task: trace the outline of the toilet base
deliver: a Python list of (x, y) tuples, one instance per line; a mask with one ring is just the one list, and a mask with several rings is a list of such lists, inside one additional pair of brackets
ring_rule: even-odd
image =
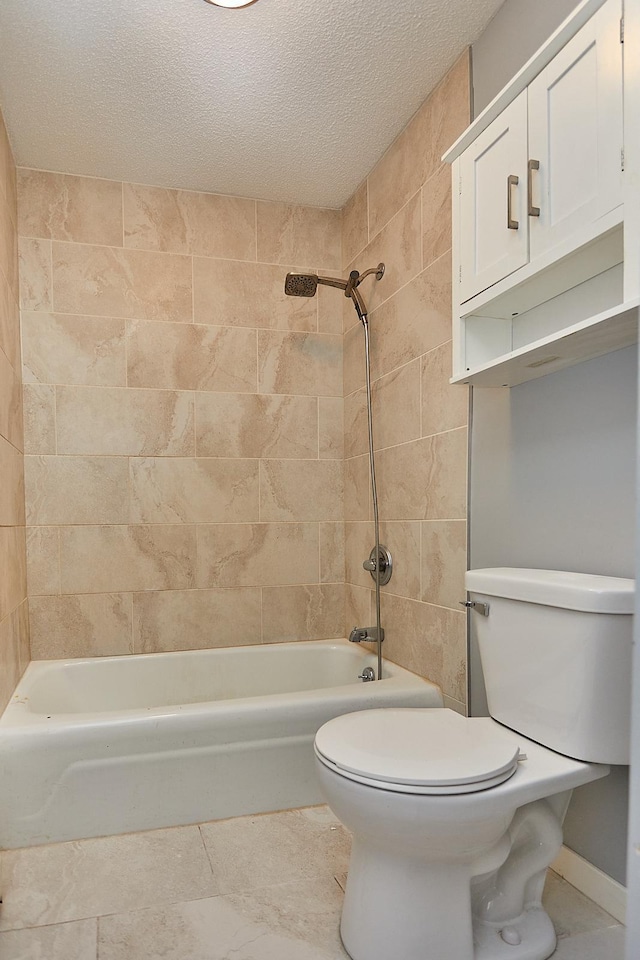
[[(544, 909), (539, 906), (534, 906), (527, 910), (516, 920), (503, 925), (474, 920), (473, 927), (474, 951), (472, 960), (547, 960), (554, 952), (557, 941), (552, 922)], [(520, 941), (510, 943), (508, 939)]]
[[(409, 960), (547, 960), (556, 949), (555, 929), (540, 903), (547, 868), (559, 848), (561, 836), (560, 822), (546, 799), (522, 806), (513, 816), (482, 821), (482, 846), (473, 825), (455, 822), (457, 839), (463, 840), (457, 853), (454, 844), (456, 837), (445, 837), (449, 860), (430, 860), (439, 838), (433, 833), (425, 851), (416, 835), (411, 850), (384, 837), (354, 838), (341, 923), (341, 937), (351, 960), (386, 960), (394, 956)], [(441, 823), (440, 837), (447, 833)]]
[[(401, 865), (391, 857), (378, 854), (373, 865), (370, 854), (357, 849), (348, 880), (340, 928), (343, 945), (351, 960), (387, 960), (391, 957), (400, 957), (404, 960), (538, 960), (547, 960), (556, 949), (556, 934), (549, 917), (539, 902), (528, 907), (518, 916), (503, 922), (491, 922), (474, 917), (471, 910), (470, 879), (467, 865), (439, 865), (434, 869), (405, 862)], [(372, 882), (372, 867), (383, 872), (386, 881), (381, 885)], [(369, 909), (372, 902), (376, 904), (376, 910)]]
[[(480, 921), (473, 921), (473, 960), (546, 960), (555, 952), (557, 939), (551, 920), (542, 907), (532, 907), (517, 920), (505, 926), (493, 925)], [(504, 934), (508, 937), (513, 930), (516, 934), (520, 943), (509, 943), (505, 941)], [(358, 960), (355, 954), (349, 953), (348, 945), (343, 941), (343, 945), (352, 960)], [(429, 958), (428, 950), (424, 951), (424, 957)]]

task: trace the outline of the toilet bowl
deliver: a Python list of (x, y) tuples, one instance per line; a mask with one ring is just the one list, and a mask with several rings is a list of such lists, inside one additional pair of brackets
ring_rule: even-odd
[[(541, 960), (554, 952), (556, 940), (553, 928), (540, 903), (545, 871), (559, 851), (562, 842), (561, 825), (572, 788), (608, 774), (608, 767), (571, 760), (509, 731), (489, 718), (466, 719), (449, 709), (381, 709), (348, 714), (324, 724), (315, 739), (316, 767), (323, 792), (334, 813), (353, 834), (353, 845), (341, 924), (342, 941), (353, 960), (446, 960), (494, 960), (511, 957), (515, 960)], [(517, 841), (519, 871), (498, 875)], [(447, 769), (446, 749), (454, 751)], [(434, 746), (437, 759), (432, 763), (430, 747)], [(517, 825), (512, 825), (517, 811), (522, 811)], [(397, 750), (389, 753), (395, 737)], [(389, 773), (382, 772), (388, 759)], [(508, 894), (502, 889), (509, 880)]]
[[(354, 837), (341, 922), (342, 940), (352, 960), (544, 960), (556, 949), (555, 931), (541, 903), (546, 870), (561, 848), (563, 819), (574, 787), (608, 775), (607, 762), (621, 762), (625, 749), (624, 709), (604, 736), (591, 736), (596, 712), (606, 727), (601, 692), (617, 687), (619, 699), (626, 700), (631, 640), (632, 582), (543, 571), (500, 570), (469, 572), (466, 583), (483, 610), (480, 648), (490, 645), (490, 671), (505, 657), (510, 664), (521, 658), (504, 697), (488, 698), (492, 717), (465, 718), (448, 709), (378, 709), (349, 714), (331, 720), (318, 731), (315, 741), (316, 770), (326, 801)], [(514, 728), (521, 718), (511, 712), (519, 697), (513, 683), (523, 687), (524, 724), (535, 731), (535, 740)], [(508, 704), (509, 726), (496, 720), (503, 700)], [(560, 662), (567, 682), (552, 696)], [(577, 630), (571, 630), (568, 602), (579, 611)], [(548, 617), (551, 605), (558, 606), (558, 624)], [(597, 626), (585, 626), (584, 613), (597, 618)], [(488, 691), (501, 690), (501, 684), (487, 682)], [(563, 744), (562, 753), (548, 742), (556, 739)], [(536, 685), (542, 692), (536, 705)], [(615, 630), (625, 620), (625, 630)]]

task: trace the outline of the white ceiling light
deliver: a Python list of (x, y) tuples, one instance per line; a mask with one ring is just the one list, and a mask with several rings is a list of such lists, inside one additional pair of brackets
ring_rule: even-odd
[(239, 8), (248, 6), (256, 2), (256, 0), (206, 0), (209, 4), (230, 8)]

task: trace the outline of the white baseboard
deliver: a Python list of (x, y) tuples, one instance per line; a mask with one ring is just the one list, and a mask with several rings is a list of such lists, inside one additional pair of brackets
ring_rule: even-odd
[(625, 924), (627, 897), (627, 891), (625, 887), (570, 849), (563, 846), (557, 858), (551, 865), (552, 869), (621, 923)]

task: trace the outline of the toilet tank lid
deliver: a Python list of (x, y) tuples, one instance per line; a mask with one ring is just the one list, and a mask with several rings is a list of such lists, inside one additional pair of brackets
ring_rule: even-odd
[(630, 614), (634, 613), (635, 580), (561, 571), (502, 567), (471, 570), (466, 573), (465, 584), (468, 592), (585, 612), (619, 614)]

